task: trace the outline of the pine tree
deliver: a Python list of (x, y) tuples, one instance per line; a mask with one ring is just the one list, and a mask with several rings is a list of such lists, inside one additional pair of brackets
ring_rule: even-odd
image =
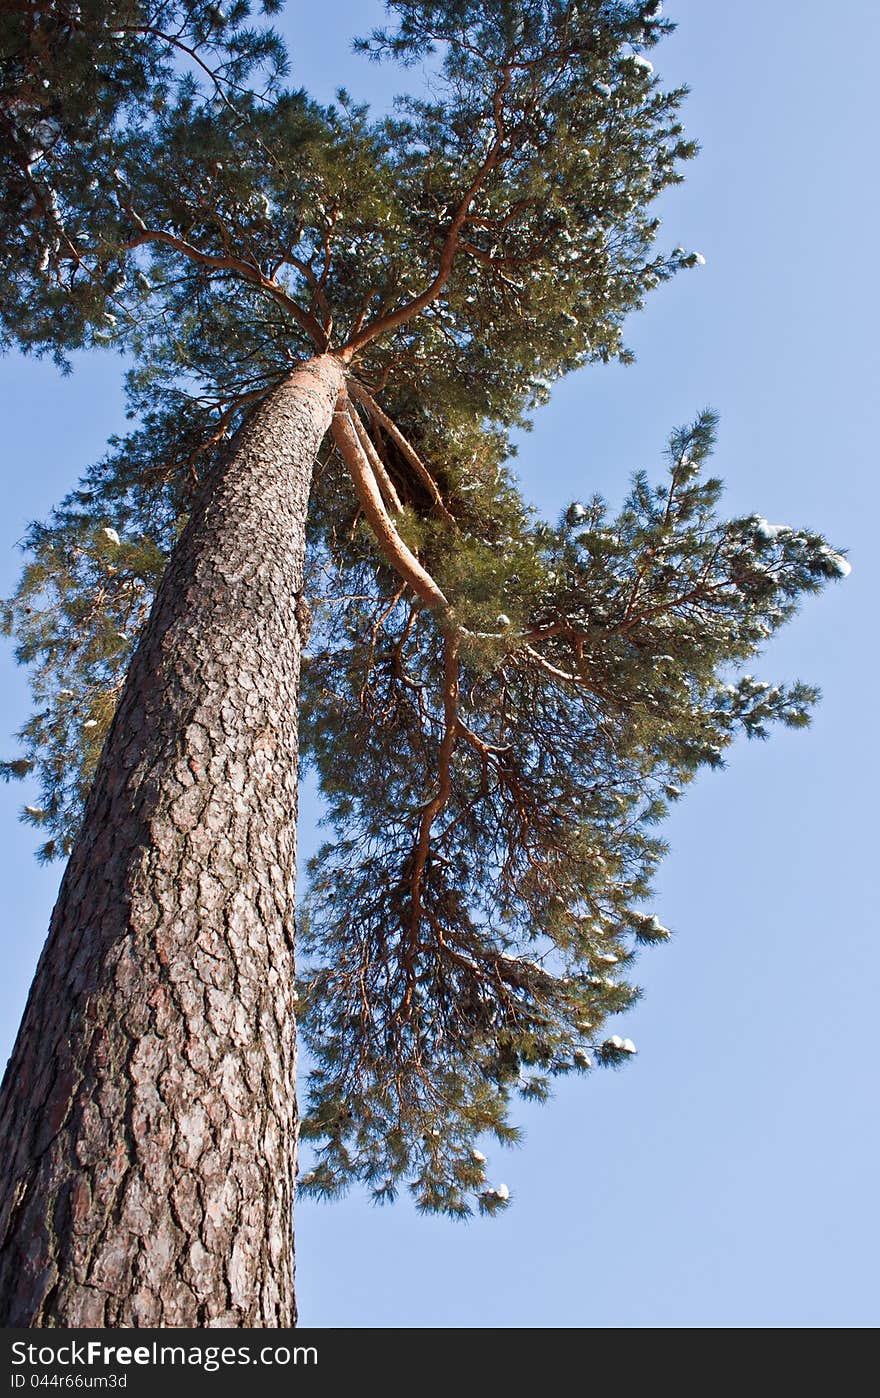
[[(71, 855), (2, 1099), (4, 1126), (17, 1146), (4, 1171), (0, 1273), (8, 1321), (39, 1324), (286, 1324), (293, 1318), (294, 1015), (314, 1058), (302, 1131), (315, 1156), (301, 1186), (328, 1197), (360, 1179), (382, 1201), (406, 1184), (421, 1209), (457, 1216), (506, 1208), (508, 1190), (487, 1180), (481, 1136), (511, 1141), (510, 1098), (545, 1099), (553, 1076), (626, 1063), (636, 1047), (605, 1024), (638, 995), (627, 976), (638, 949), (670, 935), (644, 905), (663, 846), (653, 829), (702, 766), (718, 766), (735, 735), (806, 723), (814, 690), (761, 683), (742, 669), (806, 594), (849, 568), (819, 534), (718, 515), (721, 484), (706, 473), (716, 425), (710, 412), (672, 435), (662, 484), (640, 475), (616, 518), (599, 499), (573, 503), (554, 527), (526, 508), (508, 468), (512, 434), (561, 374), (627, 354), (621, 325), (651, 289), (701, 256), (653, 250), (660, 224), (648, 207), (694, 152), (677, 117), (685, 91), (664, 92), (646, 55), (669, 28), (657, 4), (579, 0), (394, 0), (398, 26), (362, 42), (367, 53), (408, 63), (437, 50), (430, 97), (410, 97), (378, 122), (344, 93), (327, 109), (301, 93), (208, 89), (163, 67), (152, 101), (115, 123), (89, 162), (65, 145), (57, 216), (80, 251), (72, 271), (29, 263), (30, 309), (18, 332), (12, 295), (5, 324), (33, 349), (116, 341), (135, 357), (127, 388), (138, 425), (27, 540), (30, 559), (7, 617), (38, 702), (10, 776), (37, 770), (42, 797), (25, 815), (44, 832), (43, 856)], [(292, 918), (298, 744), (326, 796), (335, 837), (316, 855), (298, 925), (301, 979), (294, 999)]]

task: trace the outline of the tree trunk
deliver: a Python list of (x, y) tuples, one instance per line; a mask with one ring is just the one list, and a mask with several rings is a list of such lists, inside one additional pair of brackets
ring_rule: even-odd
[(330, 422), (342, 379), (340, 363), (325, 354), (300, 367), (261, 404), (205, 487), (171, 561), (132, 666), (101, 758), (83, 827), (67, 869), (0, 1099), (0, 1321), (7, 1326), (285, 1326), (295, 1323), (292, 1217), (296, 1149), (295, 1030), (293, 1006), (298, 692), (305, 519), (314, 457)]

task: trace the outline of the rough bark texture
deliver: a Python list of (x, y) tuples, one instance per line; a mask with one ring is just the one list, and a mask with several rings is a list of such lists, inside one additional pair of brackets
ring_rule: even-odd
[(285, 1326), (295, 1322), (292, 1221), (296, 1136), (293, 952), (298, 691), (304, 528), (313, 461), (342, 383), (339, 363), (323, 355), (293, 373), (259, 408), (204, 491), (171, 562), (133, 665), (99, 766), (82, 833), (70, 860), (2, 1092), (0, 1104), (0, 1321), (9, 1326)]

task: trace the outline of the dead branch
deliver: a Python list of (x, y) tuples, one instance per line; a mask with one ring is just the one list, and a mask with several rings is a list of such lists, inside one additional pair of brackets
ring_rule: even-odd
[(353, 411), (352, 418), (361, 444), (376, 478), (388, 508), (398, 514), (403, 513), (403, 507), (395, 487), (376, 448), (358, 414)]
[(372, 529), (380, 548), (392, 566), (432, 610), (447, 612), (450, 606), (443, 593), (402, 539), (387, 512), (376, 479), (353, 422), (349, 401), (344, 389), (340, 394), (334, 415), (332, 431), (333, 439), (348, 469), (366, 517)]
[(389, 435), (430, 495), (434, 506), (448, 523), (455, 526), (455, 520), (444, 503), (435, 479), (416, 451), (394, 422), (375, 400), (362, 383), (349, 374), (347, 381), (352, 396), (362, 403)]

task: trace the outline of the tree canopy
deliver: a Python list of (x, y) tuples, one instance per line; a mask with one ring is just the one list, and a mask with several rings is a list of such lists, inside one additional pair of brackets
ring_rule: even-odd
[[(114, 207), (116, 155), (133, 132), (148, 126), (175, 93), (186, 91), (194, 100), (202, 77), (219, 107), (232, 109), (236, 95), (251, 95), (249, 83), (258, 76), (270, 91), (285, 69), (284, 49), (270, 28), (250, 24), (253, 6), (246, 0), (219, 5), (203, 0), (81, 0), (18, 0), (0, 12), (0, 238), (7, 253), (0, 278), (0, 342), (53, 353), (63, 361), (66, 352), (91, 342), (93, 327), (113, 315), (119, 275)], [(261, 0), (263, 14), (277, 12), (281, 0)]]
[[(304, 1032), (314, 1065), (303, 1132), (315, 1149), (304, 1188), (328, 1196), (359, 1179), (382, 1201), (407, 1182), (420, 1208), (456, 1215), (504, 1208), (507, 1193), (488, 1183), (480, 1136), (515, 1139), (507, 1108), (513, 1095), (544, 1099), (554, 1075), (625, 1063), (635, 1046), (606, 1027), (639, 993), (629, 977), (638, 948), (670, 936), (646, 904), (663, 845), (655, 828), (701, 767), (719, 766), (737, 733), (764, 738), (772, 724), (805, 725), (815, 690), (760, 681), (745, 669), (802, 598), (849, 567), (818, 533), (719, 515), (721, 484), (707, 472), (717, 424), (709, 411), (670, 437), (662, 481), (638, 475), (617, 515), (587, 491), (554, 524), (534, 516), (510, 472), (511, 436), (563, 374), (627, 355), (622, 324), (653, 287), (703, 259), (681, 247), (657, 251), (660, 223), (650, 206), (695, 152), (678, 119), (685, 89), (665, 90), (647, 55), (670, 29), (659, 4), (603, 0), (394, 0), (395, 27), (361, 41), (365, 54), (408, 64), (433, 53), (430, 92), (402, 98), (391, 116), (375, 118), (343, 92), (331, 107), (279, 86), (278, 50), (245, 29), (246, 6), (235, 6), (217, 39), (200, 5), (172, 11), (223, 77), (207, 84), (175, 69), (169, 47), (118, 48), (132, 105), (116, 108), (105, 135), (52, 135), (7, 215), (25, 234), (15, 289), (2, 292), (10, 338), (59, 353), (84, 343), (114, 343), (133, 356), (127, 391), (137, 425), (26, 540), (30, 561), (6, 615), (37, 699), (12, 776), (37, 770), (42, 797), (25, 813), (44, 832), (43, 857), (67, 853), (129, 659), (193, 495), (252, 406), (302, 358), (329, 350), (347, 366), (348, 398), (319, 460), (311, 508), (307, 581), (314, 621), (300, 709), (304, 753), (319, 779), (334, 837), (315, 857), (300, 922)], [(276, 82), (260, 96), (242, 86), (251, 65), (271, 60)], [(59, 192), (57, 216), (29, 205), (34, 183)], [(110, 82), (97, 88), (95, 122), (104, 129)]]

